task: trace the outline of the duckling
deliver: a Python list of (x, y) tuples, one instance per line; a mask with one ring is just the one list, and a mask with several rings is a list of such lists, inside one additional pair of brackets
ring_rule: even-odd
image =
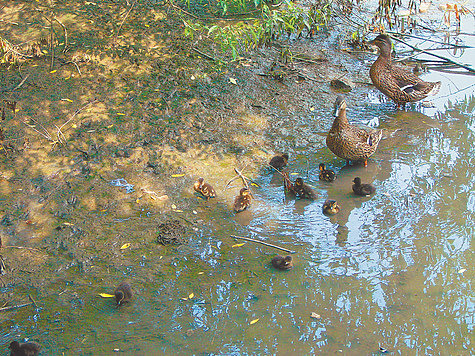
[(336, 175), (334, 171), (330, 169), (327, 170), (324, 163), (320, 163), (319, 167), (320, 171), (319, 175), (319, 179), (324, 181), (331, 182), (335, 180), (337, 176)]
[(397, 66), (393, 66), (391, 62), (391, 50), (392, 46), (390, 37), (381, 33), (374, 40), (369, 43), (378, 47), (380, 54), (378, 58), (372, 65), (370, 69), (370, 76), (373, 83), (382, 93), (394, 101), (398, 107), (403, 106), (409, 102), (415, 102), (423, 99), (430, 95), (437, 94), (441, 86), (441, 82), (426, 82), (422, 80), (416, 75), (405, 70)]
[(360, 177), (356, 177), (353, 181), (354, 183), (352, 187), (353, 192), (358, 195), (363, 196), (367, 196), (375, 193), (376, 189), (373, 185), (369, 184), (361, 183), (361, 181)]
[(115, 290), (114, 293), (116, 302), (118, 306), (119, 306), (130, 301), (133, 295), (132, 287), (131, 287), (129, 283), (124, 281), (125, 282), (121, 282)]
[(327, 215), (334, 215), (338, 213), (339, 213), (340, 209), (339, 204), (338, 206), (337, 201), (329, 199), (327, 199), (324, 203), (322, 209), (323, 213)]
[(242, 188), (239, 193), (239, 195), (235, 198), (234, 207), (235, 212), (241, 212), (245, 210), (250, 206), (251, 202), (251, 195), (249, 189), (245, 188)]
[(293, 267), (292, 256), (288, 255), (286, 256), (276, 255), (271, 261), (272, 266), (277, 269), (280, 270), (289, 270)]
[(214, 198), (216, 197), (216, 193), (214, 189), (210, 184), (206, 183), (204, 183), (204, 178), (200, 177), (194, 184), (194, 190), (199, 193), (201, 193), (208, 201), (210, 198)]
[(21, 344), (17, 341), (12, 341), (9, 346), (10, 352), (10, 356), (34, 356), (38, 355), (41, 348), (42, 347), (38, 344), (34, 342), (21, 343)]
[(282, 153), (284, 154), (274, 156), (270, 161), (269, 164), (271, 166), (278, 170), (281, 170), (285, 165), (286, 167), (289, 157), (290, 156), (286, 153)]
[(297, 178), (294, 185), (294, 189), (296, 193), (297, 197), (298, 197), (302, 199), (308, 199), (315, 200), (317, 197), (316, 193), (315, 193), (311, 187), (304, 183), (303, 179), (301, 178)]
[(338, 96), (334, 105), (334, 116), (336, 116), (331, 128), (327, 135), (326, 140), (327, 147), (337, 156), (346, 160), (348, 165), (350, 161), (364, 161), (364, 166), (367, 167), (367, 158), (374, 154), (382, 137), (382, 130), (376, 130), (368, 131), (350, 124), (347, 118), (346, 112), (347, 106), (346, 102), (342, 96)]

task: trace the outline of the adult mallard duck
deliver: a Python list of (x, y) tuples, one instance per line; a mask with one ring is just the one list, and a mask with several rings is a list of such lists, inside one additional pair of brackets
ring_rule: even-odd
[(362, 183), (360, 177), (356, 177), (353, 181), (354, 183), (352, 187), (353, 192), (357, 195), (363, 196), (367, 196), (375, 193), (376, 189), (372, 184), (370, 184)]
[(370, 76), (373, 83), (380, 91), (395, 102), (398, 106), (403, 106), (407, 103), (421, 100), (430, 95), (435, 95), (439, 90), (441, 86), (441, 82), (426, 82), (422, 80), (416, 75), (397, 66), (392, 65), (391, 60), (391, 52), (392, 44), (389, 36), (381, 34), (369, 43), (378, 47), (380, 52), (379, 56), (370, 69)]
[(276, 255), (271, 261), (272, 266), (277, 269), (280, 270), (289, 270), (293, 267), (292, 256), (288, 255), (286, 256)]
[(367, 164), (367, 158), (374, 154), (382, 136), (382, 130), (367, 131), (349, 123), (346, 114), (347, 105), (342, 96), (338, 96), (335, 102), (335, 109), (334, 114), (336, 117), (331, 128), (326, 137), (326, 143), (329, 149), (337, 156), (346, 160), (348, 165), (350, 160), (355, 161), (363, 160), (366, 168)]
[(194, 190), (199, 193), (201, 193), (208, 201), (211, 197), (212, 198), (216, 197), (216, 193), (213, 187), (209, 184), (204, 182), (204, 178), (200, 177), (194, 184)]
[(319, 168), (320, 172), (319, 173), (319, 179), (325, 181), (330, 182), (334, 181), (337, 177), (334, 171), (330, 169), (326, 169), (326, 167), (324, 163), (320, 163)]

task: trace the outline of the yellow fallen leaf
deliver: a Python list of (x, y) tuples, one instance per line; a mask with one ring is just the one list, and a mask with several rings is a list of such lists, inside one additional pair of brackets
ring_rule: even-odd
[(460, 274), (465, 272), (467, 270), (464, 268), (461, 269), (457, 272), (460, 273)]
[(116, 296), (109, 294), (105, 293), (101, 293), (98, 295), (104, 298), (112, 298)]
[(172, 204), (171, 207), (172, 209), (176, 209), (178, 207), (174, 204)]
[(310, 316), (312, 318), (316, 319), (320, 319), (321, 317), (320, 315), (314, 312), (312, 312)]
[(251, 183), (251, 186), (255, 186), (258, 187), (260, 186), (255, 183)]
[(116, 114), (119, 116), (125, 116), (125, 113), (122, 113), (120, 112)]
[(107, 128), (111, 128), (115, 125), (113, 124), (109, 125), (108, 124)]
[(120, 248), (121, 250), (129, 248), (131, 244), (130, 243), (127, 243), (123, 244)]
[(231, 77), (230, 79), (229, 77), (229, 81), (234, 84), (237, 85), (237, 83), (236, 79)]
[(185, 174), (174, 174), (170, 177), (174, 178), (181, 177), (185, 176)]
[(198, 275), (200, 275), (204, 274), (204, 272), (198, 272)]
[(248, 324), (252, 325), (258, 322), (259, 320), (259, 318), (253, 320)]
[(144, 24), (146, 28), (147, 27), (151, 27), (147, 24)]
[(192, 294), (189, 294), (188, 298), (191, 299), (194, 297), (194, 293), (190, 293)]
[(77, 128), (77, 125), (76, 124), (72, 124), (72, 128)]
[(240, 247), (246, 244), (244, 243), (240, 243), (232, 245), (232, 248), (236, 247)]
[(183, 212), (183, 210), (177, 209), (175, 209), (174, 212), (181, 213)]
[(136, 203), (139, 203), (140, 202), (140, 198), (137, 198), (136, 201)]
[(293, 172), (291, 173), (289, 174), (291, 175), (299, 175), (299, 173)]
[(192, 210), (192, 213), (196, 215), (199, 213), (195, 210)]
[(67, 101), (72, 103), (74, 101), (68, 98), (63, 98), (60, 100), (65, 101)]
[(57, 71), (58, 70), (54, 70), (50, 71), (50, 74), (56, 73)]
[(185, 301), (189, 299), (187, 298), (180, 298), (180, 299)]
[(311, 107), (310, 110), (312, 112), (316, 109), (313, 107)]

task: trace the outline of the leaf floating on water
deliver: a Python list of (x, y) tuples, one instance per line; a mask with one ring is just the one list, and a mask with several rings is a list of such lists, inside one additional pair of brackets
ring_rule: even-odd
[(236, 85), (237, 85), (237, 82), (235, 78), (230, 77), (229, 80), (230, 82)]
[(53, 74), (53, 73), (57, 72), (57, 70), (53, 70), (49, 72), (51, 73), (49, 74)]
[(194, 297), (194, 293), (190, 293), (192, 294), (189, 294), (188, 298), (191, 299)]
[(244, 243), (240, 243), (232, 245), (232, 248), (239, 247), (240, 247), (244, 245), (246, 244)]
[(104, 293), (100, 293), (99, 296), (101, 296), (103, 298), (112, 298), (116, 296), (110, 294)]
[(255, 183), (251, 183), (251, 186), (254, 186), (259, 187), (259, 185)]
[(181, 300), (186, 301), (189, 299), (187, 298), (180, 298)]
[(299, 173), (293, 172), (291, 173), (289, 174), (291, 175), (299, 175)]
[(181, 177), (185, 176), (185, 174), (174, 174), (170, 177), (174, 178)]
[(321, 319), (321, 315), (314, 312), (312, 312), (310, 317), (316, 319)]
[(130, 243), (127, 243), (123, 244), (120, 248), (121, 250), (129, 248), (131, 244)]
[(259, 318), (253, 320), (248, 324), (252, 325), (258, 322), (259, 320)]
[(465, 272), (467, 270), (464, 268), (461, 269), (457, 272), (460, 274)]

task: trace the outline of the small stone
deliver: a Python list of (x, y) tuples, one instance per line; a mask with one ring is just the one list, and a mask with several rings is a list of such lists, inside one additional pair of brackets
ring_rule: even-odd
[(321, 315), (314, 312), (311, 313), (311, 318), (317, 319), (321, 319)]
[(345, 92), (350, 92), (355, 86), (355, 85), (351, 80), (347, 79), (342, 79), (344, 80), (338, 79), (333, 79), (330, 83), (331, 88), (332, 88), (338, 91)]

